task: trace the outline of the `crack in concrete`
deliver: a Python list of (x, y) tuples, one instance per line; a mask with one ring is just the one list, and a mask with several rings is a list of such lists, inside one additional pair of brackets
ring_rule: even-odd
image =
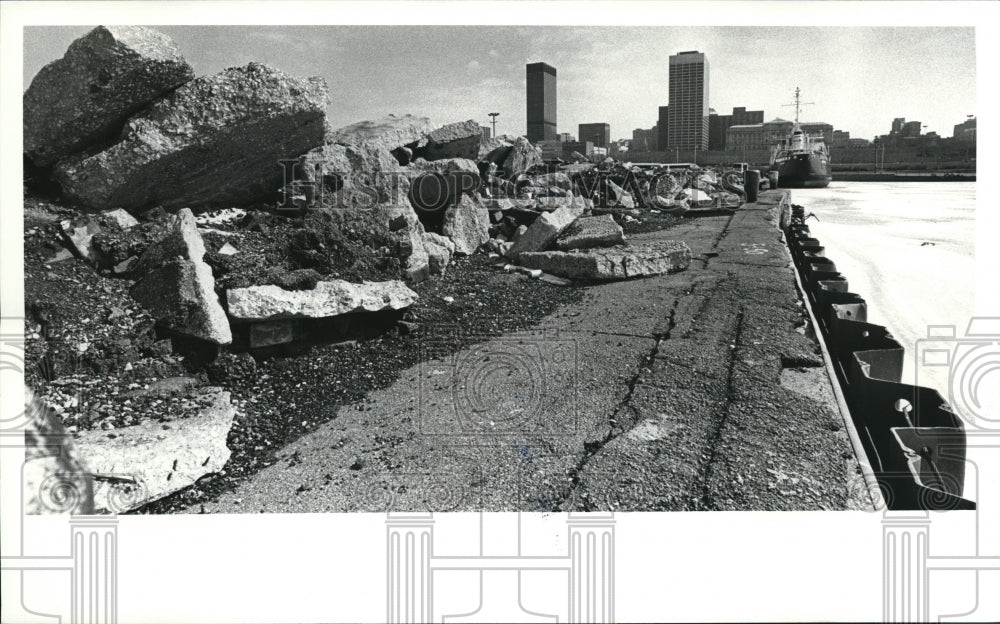
[[(633, 394), (644, 372), (649, 370), (661, 347), (662, 343), (670, 338), (670, 334), (675, 324), (675, 315), (681, 298), (677, 298), (672, 304), (667, 319), (667, 331), (653, 333), (654, 346), (647, 354), (643, 356), (635, 373), (629, 381), (627, 393), (611, 413), (608, 431), (601, 440), (584, 443), (584, 451), (578, 462), (569, 472), (571, 484), (565, 501), (571, 500), (575, 491), (579, 484), (579, 475), (591, 458), (599, 452), (607, 444), (617, 437), (628, 432), (630, 428), (622, 427), (619, 416), (627, 410), (631, 412), (633, 419), (638, 415), (636, 409), (630, 405)], [(582, 511), (595, 511), (589, 507), (589, 501), (581, 501)]]
[(731, 350), (728, 365), (726, 385), (726, 399), (725, 406), (719, 414), (707, 440), (708, 457), (700, 464), (696, 484), (695, 491), (701, 490), (700, 497), (694, 501), (694, 510), (710, 510), (714, 502), (709, 485), (713, 467), (719, 457), (718, 445), (724, 428), (728, 419), (730, 408), (734, 401), (734, 389), (733, 384), (735, 367), (744, 324), (744, 310), (741, 305), (737, 312), (736, 327), (733, 343), (737, 348)]

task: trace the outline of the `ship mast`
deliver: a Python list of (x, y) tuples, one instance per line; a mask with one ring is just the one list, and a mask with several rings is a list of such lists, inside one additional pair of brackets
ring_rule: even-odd
[(799, 123), (800, 109), (802, 106), (814, 104), (813, 102), (809, 102), (803, 103), (800, 98), (800, 88), (796, 86), (795, 93), (795, 99), (794, 103), (786, 104), (782, 106), (795, 106), (795, 121), (796, 127)]

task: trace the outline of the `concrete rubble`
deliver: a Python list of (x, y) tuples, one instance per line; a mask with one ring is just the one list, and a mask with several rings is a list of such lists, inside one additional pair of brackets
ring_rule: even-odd
[(593, 247), (601, 247), (619, 245), (625, 242), (623, 229), (614, 220), (609, 214), (604, 216), (584, 217), (578, 218), (560, 233), (556, 240), (556, 246), (563, 251)]
[(419, 296), (399, 281), (354, 284), (341, 280), (318, 282), (313, 290), (290, 291), (271, 285), (232, 289), (227, 292), (228, 310), (231, 317), (239, 321), (258, 321), (299, 318), (323, 318), (362, 312), (373, 312), (385, 310), (398, 310), (412, 305)]
[(222, 470), (231, 454), (226, 441), (236, 413), (228, 392), (216, 387), (206, 387), (199, 390), (198, 400), (202, 406), (195, 415), (165, 423), (151, 421), (110, 431), (86, 431), (77, 436), (75, 444), (93, 474), (98, 475), (94, 485), (94, 508), (99, 513), (120, 513), (136, 508), (193, 484), (202, 476)]
[(41, 69), (24, 95), (24, 151), (36, 166), (49, 166), (61, 159), (99, 143), (112, 140), (119, 127), (141, 107), (194, 78), (193, 70), (184, 60), (170, 38), (154, 30), (135, 26), (99, 26), (71, 44), (63, 57), (48, 64)]
[(522, 252), (518, 257), (520, 264), (525, 267), (542, 271), (566, 278), (588, 280), (617, 280), (671, 273), (686, 269), (690, 263), (691, 251), (685, 243), (678, 241), (624, 245), (612, 247), (571, 251), (556, 251)]
[(159, 99), (127, 121), (117, 142), (97, 153), (69, 157), (55, 166), (55, 177), (67, 197), (95, 209), (122, 208), (134, 210), (153, 205), (168, 207), (226, 202), (240, 203), (256, 200), (281, 185), (282, 173), (276, 162), (297, 157), (323, 142), (327, 86), (322, 78), (298, 79), (257, 62), (231, 69), (210, 76), (194, 79)]
[(506, 252), (507, 256), (516, 260), (522, 253), (540, 251), (545, 249), (555, 241), (559, 234), (582, 214), (582, 207), (564, 206), (552, 212), (541, 215), (534, 222), (514, 243), (512, 247)]
[[(572, 287), (572, 281), (624, 280), (685, 270), (692, 256), (684, 241), (627, 242), (623, 226), (654, 215), (734, 209), (743, 201), (739, 171), (640, 165), (573, 154), (570, 163), (543, 160), (543, 151), (521, 135), (486, 138), (476, 120), (439, 124), (418, 115), (390, 115), (333, 129), (325, 118), (329, 91), (322, 78), (296, 78), (257, 62), (196, 78), (168, 37), (141, 27), (98, 27), (71, 45), (64, 57), (44, 67), (24, 94), (26, 178), (30, 193), (56, 193), (54, 209), (38, 201), (40, 220), (51, 219), (52, 241), (38, 239), (37, 256), (46, 260), (32, 275), (48, 289), (29, 302), (39, 352), (52, 361), (65, 355), (44, 334), (59, 322), (71, 328), (68, 350), (91, 358), (82, 363), (57, 361), (38, 381), (83, 430), (75, 432), (91, 472), (112, 476), (93, 484), (97, 510), (132, 510), (222, 469), (230, 455), (226, 439), (236, 411), (222, 388), (187, 388), (206, 408), (170, 422), (136, 415), (115, 398), (83, 405), (61, 395), (62, 384), (104, 383), (106, 379), (65, 379), (89, 368), (118, 376), (108, 383), (130, 388), (183, 367), (214, 380), (252, 376), (258, 349), (322, 339), (348, 342), (351, 324), (370, 326), (371, 334), (411, 335), (426, 318), (417, 291), (458, 311), (486, 305), (467, 293), (438, 288), (468, 267), (499, 272), (512, 289), (531, 278)], [(153, 416), (163, 413), (160, 399), (142, 404)], [(120, 328), (95, 338), (93, 326)], [(76, 324), (57, 315), (71, 306)], [(76, 478), (74, 488), (92, 487)]]

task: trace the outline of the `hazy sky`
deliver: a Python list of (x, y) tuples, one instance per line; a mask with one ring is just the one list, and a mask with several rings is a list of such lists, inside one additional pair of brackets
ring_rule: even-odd
[[(558, 130), (577, 134), (577, 123), (610, 122), (612, 138), (631, 138), (632, 129), (654, 126), (659, 106), (668, 104), (668, 56), (684, 50), (704, 51), (710, 63), (710, 106), (725, 115), (736, 105), (764, 111), (766, 119), (795, 116), (789, 104), (798, 85), (805, 101), (816, 103), (803, 109), (802, 121), (824, 121), (863, 139), (888, 132), (894, 116), (923, 122), (927, 130), (951, 137), (952, 127), (976, 111), (975, 33), (972, 28), (909, 27), (747, 27), (355, 26), (154, 26), (172, 37), (198, 76), (256, 60), (295, 75), (325, 76), (331, 92), (330, 121), (337, 126), (390, 113), (426, 115), (437, 125), (471, 118), (489, 124), (488, 112), (499, 112), (498, 133), (525, 133), (525, 63), (543, 61), (558, 68)], [(91, 27), (25, 27), (25, 87), (44, 64), (62, 56), (68, 44)]]

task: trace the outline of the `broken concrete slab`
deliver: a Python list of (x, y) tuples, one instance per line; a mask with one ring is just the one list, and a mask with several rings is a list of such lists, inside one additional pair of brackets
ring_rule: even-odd
[(446, 210), (442, 227), (442, 233), (453, 241), (456, 254), (471, 255), (483, 244), (489, 239), (489, 213), (476, 196), (463, 194), (457, 204)]
[(226, 443), (236, 411), (230, 400), (230, 393), (216, 387), (205, 387), (198, 398), (205, 405), (197, 415), (168, 423), (151, 421), (110, 431), (97, 430), (81, 432), (75, 442), (89, 469), (98, 476), (94, 488), (95, 510), (100, 512), (122, 513), (159, 499), (173, 492), (191, 485), (204, 475), (220, 471), (232, 454)]
[(424, 144), (434, 128), (427, 117), (419, 117), (408, 114), (400, 116), (390, 115), (374, 120), (361, 121), (332, 131), (327, 134), (326, 143), (365, 148), (371, 151), (390, 152), (402, 147), (416, 148)]
[(172, 40), (162, 33), (139, 26), (99, 26), (71, 44), (63, 57), (46, 65), (40, 70), (23, 96), (23, 125), (24, 151), (37, 166), (46, 166), (99, 142), (111, 140), (128, 117), (154, 99), (194, 78), (193, 70), (183, 59)]
[(543, 251), (553, 243), (561, 232), (575, 220), (582, 215), (583, 209), (582, 205), (571, 204), (544, 214), (537, 218), (527, 230), (514, 241), (512, 246), (507, 250), (506, 255), (513, 259), (517, 259), (521, 253)]
[(211, 268), (204, 261), (205, 248), (192, 213), (186, 207), (168, 219), (164, 229), (165, 235), (146, 249), (133, 269), (141, 276), (131, 289), (131, 295), (159, 322), (172, 331), (221, 345), (232, 343), (232, 337), (228, 321), (214, 289), (215, 283)]
[(617, 280), (676, 272), (687, 268), (691, 258), (691, 251), (685, 243), (678, 241), (657, 241), (626, 246), (572, 251), (548, 251), (519, 253), (518, 260), (521, 265), (563, 277), (590, 280)]
[(100, 152), (70, 157), (58, 164), (53, 174), (67, 197), (90, 207), (135, 209), (158, 204), (164, 207), (191, 206), (218, 203), (244, 203), (259, 199), (281, 187), (283, 172), (278, 162), (296, 157), (323, 143), (327, 88), (323, 78), (297, 79), (258, 62), (190, 81), (128, 120), (117, 143)]
[(297, 318), (323, 318), (355, 313), (402, 309), (413, 304), (419, 296), (400, 281), (368, 282), (357, 284), (340, 280), (320, 281), (313, 290), (301, 291), (289, 291), (273, 285), (255, 286), (227, 290), (228, 310), (231, 317), (239, 321), (256, 321)]
[(430, 161), (452, 158), (461, 158), (473, 160), (477, 158), (482, 140), (482, 129), (475, 119), (446, 125), (431, 132), (427, 138), (427, 145), (415, 151), (414, 155)]
[(625, 240), (622, 227), (616, 223), (611, 215), (603, 215), (591, 217), (580, 217), (572, 223), (557, 237), (556, 246), (563, 251), (596, 247), (606, 247), (624, 244)]

